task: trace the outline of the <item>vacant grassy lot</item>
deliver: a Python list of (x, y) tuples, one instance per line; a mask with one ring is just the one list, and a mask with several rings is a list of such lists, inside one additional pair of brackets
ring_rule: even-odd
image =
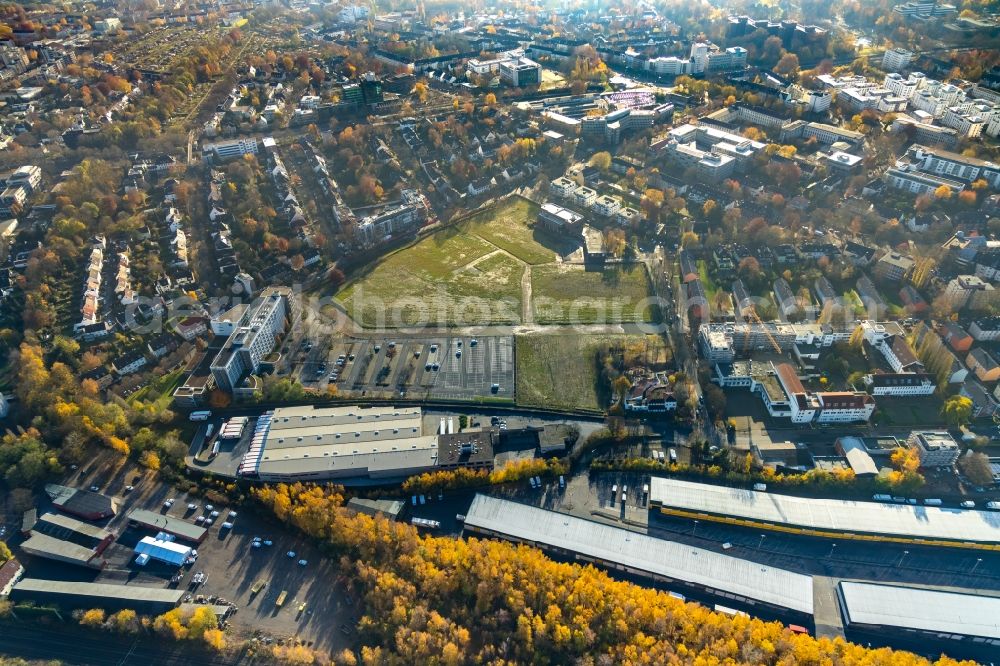
[(532, 268), (532, 298), (536, 322), (543, 324), (578, 323), (583, 324), (651, 321), (653, 315), (651, 305), (643, 302), (650, 294), (649, 279), (642, 265), (608, 268), (601, 270), (586, 270), (580, 265), (548, 264)]
[(535, 265), (554, 262), (557, 251), (567, 249), (560, 241), (541, 229), (536, 230), (535, 225), (539, 207), (534, 203), (526, 199), (514, 197), (497, 207), (474, 215), (462, 223), (461, 228), (465, 233), (474, 234), (505, 250), (526, 263)]
[(128, 397), (127, 402), (132, 405), (141, 402), (145, 402), (154, 404), (161, 409), (169, 406), (174, 391), (182, 382), (186, 375), (184, 369), (179, 369), (157, 378)]
[(558, 253), (574, 249), (534, 227), (538, 206), (526, 199), (514, 197), (495, 208), (483, 212), (389, 255), (350, 282), (337, 296), (355, 320), (367, 327), (386, 326), (489, 324), (520, 324), (522, 291), (520, 284), (525, 264), (542, 265), (554, 262)]
[[(365, 326), (409, 326), (425, 323), (446, 325), (468, 323), (515, 323), (520, 321), (521, 278), (524, 268), (520, 263), (477, 236), (465, 234), (460, 229), (449, 229), (389, 255), (367, 273), (349, 284), (338, 296), (354, 318)], [(485, 308), (473, 301), (500, 302), (512, 300), (510, 308), (493, 307)], [(463, 312), (474, 318), (471, 322)]]
[(670, 353), (658, 336), (624, 335), (529, 334), (517, 336), (515, 340), (516, 358), (516, 403), (525, 406), (539, 406), (567, 409), (586, 409), (597, 410), (605, 408), (610, 397), (610, 386), (604, 386), (600, 378), (598, 354), (601, 349), (606, 347), (632, 350), (625, 355), (641, 359), (652, 366), (669, 361)]

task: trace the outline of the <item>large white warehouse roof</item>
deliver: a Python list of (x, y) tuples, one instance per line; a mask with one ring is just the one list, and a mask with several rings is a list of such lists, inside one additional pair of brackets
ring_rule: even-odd
[(811, 577), (679, 543), (663, 540), (612, 526), (485, 495), (477, 495), (466, 515), (465, 526), (515, 538), (519, 540), (568, 550), (610, 564), (619, 564), (633, 569), (768, 604), (809, 614), (813, 613), (813, 586)]
[(1000, 544), (1000, 513), (914, 505), (808, 498), (654, 477), (651, 481), (650, 500), (651, 504), (688, 513), (726, 516), (762, 523), (828, 532), (886, 536), (912, 539), (937, 540), (975, 544)]

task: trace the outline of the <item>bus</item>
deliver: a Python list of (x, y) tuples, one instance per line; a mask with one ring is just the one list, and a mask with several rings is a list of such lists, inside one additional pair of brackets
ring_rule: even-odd
[(275, 603), (277, 608), (281, 608), (285, 602), (287, 595), (287, 591), (283, 591), (279, 595)]
[(250, 595), (253, 596), (257, 595), (261, 590), (263, 590), (266, 585), (266, 581), (260, 580), (255, 582), (250, 591)]

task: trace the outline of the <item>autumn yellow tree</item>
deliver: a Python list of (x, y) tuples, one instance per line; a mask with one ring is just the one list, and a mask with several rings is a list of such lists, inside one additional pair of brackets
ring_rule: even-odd
[(79, 621), (81, 625), (91, 627), (97, 627), (103, 625), (106, 618), (105, 610), (95, 608), (83, 612)]

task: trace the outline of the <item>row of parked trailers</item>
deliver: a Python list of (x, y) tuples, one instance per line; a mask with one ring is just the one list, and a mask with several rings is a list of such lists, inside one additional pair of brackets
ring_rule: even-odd
[(241, 438), (249, 420), (249, 417), (243, 416), (233, 417), (223, 423), (218, 436), (221, 439), (225, 440)]
[(239, 466), (237, 472), (238, 476), (249, 477), (257, 477), (259, 465), (264, 449), (266, 440), (274, 414), (273, 409), (261, 415), (256, 422), (250, 445)]

